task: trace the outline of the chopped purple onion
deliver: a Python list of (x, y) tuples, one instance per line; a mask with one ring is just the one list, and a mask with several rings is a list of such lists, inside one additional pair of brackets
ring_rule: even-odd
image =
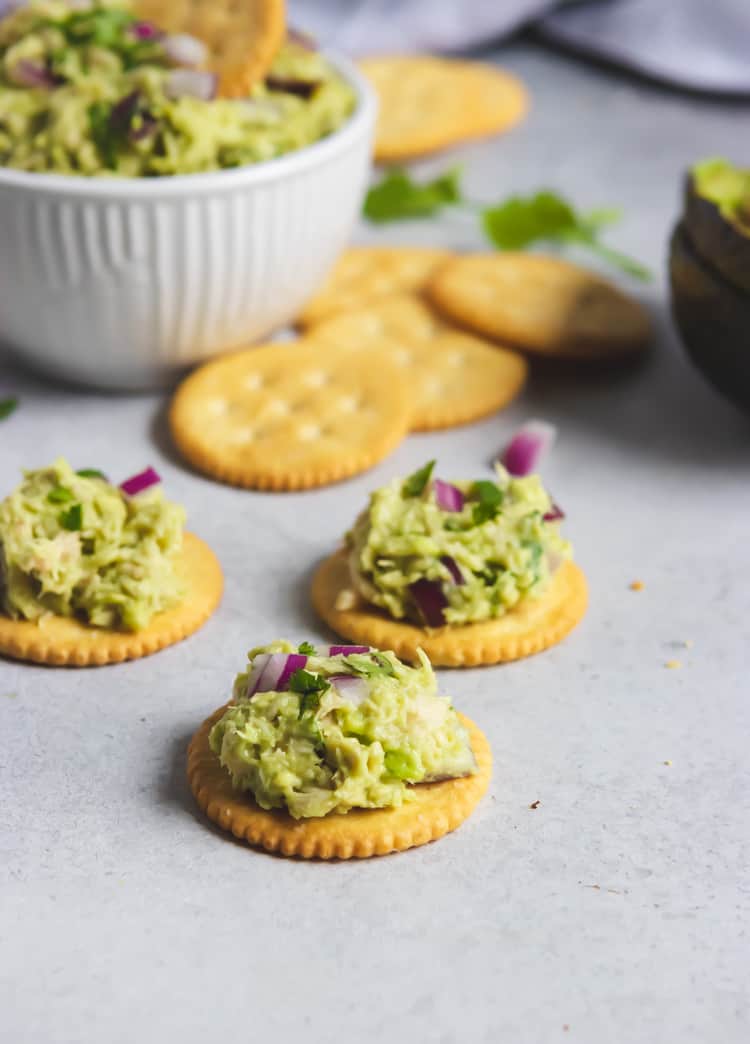
[(434, 488), (436, 503), (443, 510), (449, 512), (460, 512), (464, 506), (464, 494), (455, 486), (438, 479), (434, 479)]
[(130, 496), (134, 496), (161, 482), (161, 478), (158, 474), (152, 467), (148, 467), (147, 469), (129, 478), (120, 484), (119, 488), (126, 494)]
[(9, 69), (7, 74), (10, 81), (14, 84), (21, 87), (50, 89), (55, 87), (59, 82), (47, 66), (27, 59), (22, 59)]
[(208, 72), (189, 69), (177, 69), (171, 72), (165, 83), (165, 92), (171, 99), (178, 99), (184, 97), (191, 97), (205, 101), (209, 101), (216, 97), (217, 83), (217, 77), (213, 74)]
[(551, 449), (557, 437), (557, 430), (554, 426), (542, 421), (531, 420), (520, 428), (499, 456), (500, 461), (512, 476), (525, 477), (534, 471), (543, 455)]
[(209, 55), (208, 49), (202, 41), (195, 37), (188, 34), (181, 33), (169, 35), (163, 38), (162, 44), (165, 56), (172, 64), (186, 68), (194, 68), (199, 67), (206, 63)]
[(545, 522), (550, 522), (562, 520), (565, 518), (565, 512), (554, 502), (552, 502), (550, 510), (542, 516)]
[(252, 696), (259, 692), (276, 691), (286, 691), (291, 676), (296, 670), (303, 669), (307, 662), (307, 657), (299, 654), (272, 653), (274, 654), (261, 654), (255, 657), (249, 678), (247, 692), (248, 696)]
[(365, 679), (361, 677), (343, 674), (332, 675), (329, 679), (341, 696), (349, 702), (358, 705), (366, 700), (369, 695), (369, 687)]
[(128, 135), (129, 140), (134, 143), (146, 140), (155, 134), (159, 126), (159, 122), (149, 113), (141, 113), (139, 123), (135, 126), (131, 126)]
[(370, 651), (369, 647), (357, 645), (335, 645), (330, 647), (329, 646), (328, 655), (332, 657), (340, 655), (345, 656), (355, 654), (365, 654)]
[(444, 610), (449, 605), (439, 582), (423, 578), (411, 584), (409, 590), (425, 625), (429, 627), (440, 627), (445, 623)]
[(306, 100), (311, 98), (320, 85), (320, 81), (310, 81), (292, 78), (293, 77), (278, 77), (269, 75), (265, 81), (266, 87), (271, 91), (282, 92), (295, 95)]
[(141, 94), (139, 90), (134, 90), (123, 97), (113, 106), (109, 117), (110, 125), (114, 128), (120, 130), (127, 130), (137, 110), (141, 98)]
[(158, 40), (163, 37), (162, 31), (152, 23), (145, 21), (137, 21), (131, 26), (129, 31), (134, 38), (140, 41)]
[(450, 573), (452, 579), (456, 586), (461, 586), (465, 584), (465, 579), (458, 565), (453, 557), (448, 555), (441, 557), (440, 561)]

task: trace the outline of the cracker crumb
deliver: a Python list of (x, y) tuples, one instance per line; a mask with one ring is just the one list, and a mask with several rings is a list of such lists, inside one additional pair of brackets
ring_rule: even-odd
[(637, 591), (642, 591), (645, 587), (645, 583), (640, 580), (633, 580), (629, 586), (630, 590)]
[(682, 667), (681, 661), (674, 659), (668, 661), (664, 664), (665, 668), (670, 669), (678, 669)]
[(541, 803), (539, 799), (538, 799), (533, 802), (533, 803), (529, 805), (529, 809), (535, 810), (539, 807)]

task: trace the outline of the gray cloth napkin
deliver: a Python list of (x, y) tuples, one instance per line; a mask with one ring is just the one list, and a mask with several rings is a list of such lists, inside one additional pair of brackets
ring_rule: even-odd
[(496, 40), (527, 24), (536, 24), (545, 38), (671, 84), (698, 90), (750, 94), (750, 0), (598, 0), (561, 6), (557, 0), (289, 0), (290, 21), (313, 32), (326, 45), (355, 55), (416, 51), (446, 52), (463, 50)]

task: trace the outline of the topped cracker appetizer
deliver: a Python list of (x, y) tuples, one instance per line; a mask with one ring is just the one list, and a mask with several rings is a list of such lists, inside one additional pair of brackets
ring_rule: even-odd
[(485, 737), (473, 723), (457, 714), (447, 698), (438, 695), (436, 678), (427, 657), (419, 650), (417, 668), (408, 667), (393, 654), (361, 645), (317, 648), (306, 641), (297, 647), (284, 640), (250, 650), (248, 668), (236, 677), (231, 704), (216, 711), (196, 733), (189, 748), (188, 773), (191, 787), (202, 809), (223, 828), (267, 850), (310, 858), (346, 858), (379, 855), (427, 843), (456, 828), (472, 811), (488, 786), (492, 760)]
[[(371, 495), (369, 504), (346, 536), (344, 547), (321, 564), (313, 580), (312, 597), (316, 610), (335, 632), (351, 640), (372, 643), (413, 661), (422, 647), (435, 665), (451, 666), (488, 664), (516, 659), (539, 651), (561, 640), (582, 618), (588, 597), (584, 573), (571, 561), (571, 548), (559, 532), (562, 515), (536, 475), (513, 476), (502, 464), (497, 464), (495, 480), (447, 482), (433, 476), (434, 460), (406, 479), (396, 479)], [(522, 432), (508, 451), (508, 464), (524, 452)]]
[(146, 655), (178, 641), (197, 630), (213, 612), (221, 598), (223, 583), (220, 565), (209, 548), (194, 535), (184, 532), (185, 510), (164, 498), (158, 474), (150, 468), (115, 487), (98, 469), (74, 470), (63, 458), (46, 468), (26, 472), (22, 484), (0, 504), (0, 654), (47, 664), (86, 666), (117, 662)]

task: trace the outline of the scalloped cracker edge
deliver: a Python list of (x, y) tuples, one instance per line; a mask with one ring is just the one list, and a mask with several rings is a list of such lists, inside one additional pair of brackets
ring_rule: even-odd
[(0, 655), (50, 666), (101, 666), (144, 657), (180, 641), (198, 630), (212, 614), (220, 602), (223, 589), (223, 577), (219, 562), (209, 547), (193, 534), (186, 532), (178, 568), (187, 586), (185, 597), (177, 606), (156, 615), (147, 627), (137, 632), (114, 631), (88, 626), (74, 619), (56, 616), (46, 617), (41, 622), (21, 620), (0, 616)]
[(558, 643), (581, 621), (587, 608), (588, 590), (584, 573), (575, 563), (567, 561), (558, 569), (545, 593), (539, 598), (530, 598), (498, 619), (432, 630), (422, 629), (411, 623), (396, 620), (358, 599), (353, 609), (341, 610), (334, 608), (342, 592), (352, 590), (346, 551), (340, 550), (322, 562), (313, 578), (311, 594), (314, 609), (336, 634), (357, 643), (392, 651), (402, 659), (415, 662), (418, 647), (425, 652), (434, 666), (452, 667), (490, 665), (516, 660), (539, 652)]
[(413, 788), (414, 799), (397, 808), (352, 810), (345, 814), (330, 814), (324, 817), (296, 820), (281, 810), (265, 811), (255, 804), (250, 796), (234, 789), (229, 775), (210, 748), (208, 740), (210, 730), (227, 708), (221, 706), (195, 733), (188, 750), (187, 774), (191, 789), (202, 811), (216, 824), (236, 837), (268, 852), (308, 859), (346, 859), (379, 856), (426, 844), (454, 830), (470, 816), (487, 789), (492, 775), (492, 757), (488, 741), (479, 728), (463, 715), (458, 715), (468, 731), (477, 763), (475, 775), (429, 784), (419, 784)]

